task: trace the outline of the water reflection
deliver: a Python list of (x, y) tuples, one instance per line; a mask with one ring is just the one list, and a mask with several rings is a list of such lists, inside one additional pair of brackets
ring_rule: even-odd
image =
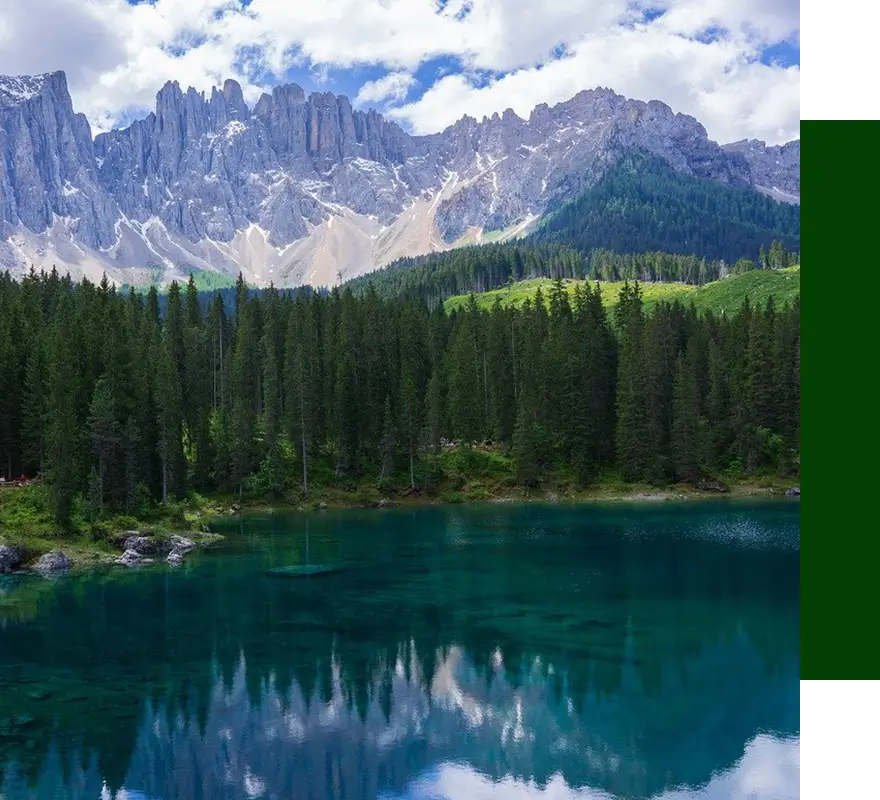
[[(229, 543), (230, 551), (190, 562), (191, 574), (154, 572), (62, 582), (52, 602), (41, 600), (39, 616), (0, 631), (0, 755), (2, 800), (54, 798), (120, 800), (303, 798), (418, 800), (628, 798), (789, 800), (799, 795), (799, 708), (796, 550), (732, 546), (725, 535), (657, 539), (658, 521), (638, 520), (651, 534), (592, 531), (592, 538), (573, 541), (570, 517), (532, 519), (532, 509), (485, 520), (459, 511), (414, 542), (396, 538), (394, 515), (363, 555), (341, 538), (340, 554), (368, 566), (309, 583), (265, 578), (265, 568), (290, 559), (289, 533)], [(498, 531), (512, 530), (488, 572), (484, 544), (499, 539)], [(746, 521), (764, 541), (772, 527), (757, 514)], [(691, 527), (718, 528), (699, 517)], [(475, 522), (485, 523), (487, 534), (474, 534)], [(547, 545), (534, 549), (536, 531)]]
[[(730, 769), (712, 777), (708, 784), (698, 789), (686, 788), (665, 791), (656, 796), (657, 800), (754, 800), (761, 797), (770, 800), (794, 800), (799, 797), (799, 741), (795, 739), (782, 739), (762, 734), (749, 741), (741, 759)], [(401, 794), (386, 793), (380, 796), (381, 800), (485, 800), (607, 800), (611, 797), (607, 792), (590, 788), (576, 788), (569, 785), (561, 774), (555, 773), (544, 786), (510, 777), (494, 780), (463, 763), (445, 762), (416, 778)]]
[[(718, 674), (719, 661), (710, 656), (689, 666), (691, 686), (716, 694), (715, 722), (706, 719), (706, 710), (682, 702), (681, 686), (671, 679), (653, 699), (632, 688), (612, 697), (588, 692), (577, 710), (570, 694), (551, 690), (555, 668), (537, 658), (520, 670), (517, 683), (509, 681), (500, 650), (488, 670), (478, 670), (461, 647), (435, 652), (433, 673), (426, 675), (412, 641), (400, 647), (397, 659), (374, 672), (363, 711), (345, 683), (340, 664), (331, 658), (329, 690), (325, 696), (317, 686), (308, 694), (296, 680), (285, 690), (270, 673), (261, 686), (259, 700), (254, 702), (248, 687), (246, 660), (242, 657), (230, 684), (217, 674), (205, 719), (199, 722), (193, 709), (148, 701), (123, 787), (115, 792), (108, 787), (95, 760), (83, 769), (75, 754), (51, 749), (37, 786), (29, 790), (13, 764), (8, 765), (5, 797), (57, 797), (58, 784), (67, 783), (69, 798), (100, 797), (112, 800), (143, 798), (314, 798), (410, 800), (476, 800), (480, 798), (566, 798), (661, 797), (667, 800), (738, 798), (785, 800), (798, 796), (797, 696), (784, 687), (795, 675), (761, 681), (747, 641), (723, 654), (733, 664)], [(757, 695), (752, 706), (742, 706), (734, 692), (722, 693), (725, 682), (745, 681)], [(782, 717), (766, 701), (781, 692), (789, 697)], [(747, 740), (740, 734), (769, 727), (776, 730)]]

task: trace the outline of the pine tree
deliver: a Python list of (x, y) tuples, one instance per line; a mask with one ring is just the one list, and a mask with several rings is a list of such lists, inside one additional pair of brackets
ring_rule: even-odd
[(130, 513), (134, 510), (139, 482), (140, 474), (138, 463), (138, 456), (141, 445), (141, 434), (134, 416), (128, 416), (122, 432), (122, 448), (124, 455), (124, 480), (123, 484), (124, 492), (124, 508)]
[(23, 392), (22, 417), (21, 425), (23, 453), (29, 465), (36, 468), (39, 474), (43, 475), (45, 471), (45, 461), (48, 394), (47, 382), (49, 365), (46, 356), (46, 347), (44, 337), (40, 332), (36, 332), (31, 340), (26, 365)]
[(308, 499), (309, 455), (317, 427), (314, 405), (321, 392), (318, 370), (318, 337), (314, 325), (315, 318), (309, 305), (297, 300), (289, 317), (285, 346), (285, 391), (286, 395), (285, 414), (287, 431), (301, 458), (303, 494)]
[(68, 294), (62, 294), (59, 304), (50, 342), (49, 399), (47, 409), (46, 449), (47, 473), (55, 519), (62, 526), (69, 525), (74, 496), (80, 488), (80, 433), (76, 402), (79, 385), (79, 364), (75, 347), (73, 324), (73, 298)]
[(524, 402), (519, 409), (513, 438), (513, 453), (516, 461), (518, 482), (527, 487), (537, 486), (541, 476), (541, 429), (535, 418), (534, 410), (529, 408), (530, 403)]
[(390, 479), (393, 473), (396, 450), (396, 426), (391, 404), (390, 397), (386, 396), (384, 407), (381, 446), (381, 470), (379, 480), (381, 485), (385, 485)]
[(433, 371), (427, 387), (425, 402), (425, 410), (427, 437), (431, 450), (435, 453), (439, 446), (442, 435), (443, 425), (443, 393), (439, 366)]
[(512, 348), (512, 321), (507, 311), (503, 308), (499, 298), (495, 304), (488, 318), (487, 346), (488, 372), (488, 384), (490, 411), (489, 430), (490, 436), (504, 445), (511, 444), (516, 415), (516, 403)]
[(480, 431), (480, 385), (478, 379), (479, 372), (474, 344), (475, 340), (475, 322), (471, 314), (466, 314), (458, 321), (451, 338), (447, 366), (449, 392), (448, 397), (450, 417), (454, 434), (464, 446), (468, 446), (478, 438)]
[(617, 388), (617, 463), (624, 477), (630, 481), (644, 480), (653, 476), (653, 455), (650, 450), (651, 434), (647, 403), (647, 381), (643, 345), (644, 321), (640, 288), (626, 283), (621, 290), (617, 311), (618, 327), (621, 333), (621, 338)]
[(687, 359), (680, 353), (676, 360), (673, 385), (671, 450), (674, 474), (678, 481), (694, 481), (699, 477), (700, 467), (700, 450), (699, 398), (691, 350)]
[(175, 489), (183, 486), (183, 477), (181, 473), (184, 467), (181, 426), (183, 417), (182, 400), (177, 371), (167, 339), (163, 338), (158, 344), (155, 356), (156, 370), (156, 386), (161, 387), (157, 393), (156, 403), (157, 419), (157, 451), (160, 459), (161, 479), (161, 497), (163, 502), (167, 502), (170, 496), (176, 494)]
[(253, 471), (256, 465), (256, 449), (255, 444), (257, 411), (256, 406), (257, 391), (258, 345), (255, 316), (249, 300), (241, 300), (242, 305), (237, 307), (237, 327), (231, 374), (231, 412), (232, 480), (241, 492), (243, 482)]
[(272, 289), (264, 296), (266, 310), (262, 341), (263, 361), (263, 398), (265, 437), (265, 473), (270, 491), (276, 494), (282, 494), (284, 487), (284, 468), (281, 450), (283, 367), (283, 340), (281, 331), (279, 301), (277, 293)]
[(741, 432), (741, 445), (748, 470), (753, 473), (767, 460), (759, 430), (778, 431), (778, 398), (773, 359), (775, 328), (775, 311), (771, 297), (764, 312), (757, 312), (751, 315), (750, 321), (748, 345), (745, 356), (746, 373), (745, 394), (747, 420)]
[(111, 385), (105, 377), (101, 377), (95, 385), (89, 410), (88, 424), (93, 454), (98, 460), (97, 474), (98, 478), (98, 509), (103, 514), (104, 506), (105, 486), (108, 480), (108, 474), (111, 462), (115, 457), (121, 441), (121, 427), (116, 414), (116, 406)]
[(716, 468), (720, 467), (729, 451), (733, 440), (729, 401), (728, 375), (725, 369), (723, 353), (715, 340), (709, 343), (708, 364), (708, 372), (709, 388), (707, 398), (707, 415), (709, 435), (704, 443), (705, 462)]
[(333, 395), (335, 407), (334, 427), (337, 433), (337, 477), (341, 477), (358, 468), (359, 432), (358, 426), (359, 416), (359, 398), (357, 390), (357, 372), (353, 346), (355, 321), (350, 314), (344, 313), (341, 319), (337, 341), (335, 382)]

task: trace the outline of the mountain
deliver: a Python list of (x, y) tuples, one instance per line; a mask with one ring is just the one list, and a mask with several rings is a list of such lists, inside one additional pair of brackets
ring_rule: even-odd
[(778, 240), (789, 250), (799, 250), (800, 218), (798, 206), (779, 202), (749, 188), (727, 185), (677, 172), (661, 159), (641, 153), (631, 153), (621, 158), (594, 184), (544, 220), (530, 239), (540, 242), (555, 242), (587, 252), (600, 248), (619, 253), (667, 252), (733, 263), (743, 257), (756, 261), (761, 248), (768, 250), (774, 240)]
[(722, 146), (726, 152), (743, 156), (749, 165), (754, 185), (756, 189), (778, 200), (793, 203), (799, 202), (800, 190), (800, 141), (795, 140), (780, 146), (767, 146), (765, 142), (758, 140), (742, 140)]
[(553, 107), (539, 104), (525, 120), (510, 110), (479, 120), (466, 116), (439, 134), (412, 136), (374, 111), (355, 110), (347, 97), (318, 92), (308, 96), (296, 85), (278, 86), (249, 108), (238, 84), (230, 79), (207, 95), (169, 81), (158, 93), (155, 111), (126, 128), (92, 137), (86, 118), (74, 110), (63, 72), (31, 77), (0, 77), (0, 265), (19, 273), (32, 264), (98, 278), (102, 272), (122, 283), (166, 282), (197, 270), (235, 275), (240, 271), (256, 285), (333, 284), (402, 258), (464, 244), (509, 238), (532, 229), (545, 214), (584, 192), (624, 155), (638, 149), (663, 160), (677, 172), (733, 186), (761, 188), (776, 186), (795, 196), (799, 148), (787, 150), (777, 169), (771, 149), (752, 143), (719, 147), (695, 118), (674, 112), (663, 103), (629, 100), (607, 89), (587, 90)]

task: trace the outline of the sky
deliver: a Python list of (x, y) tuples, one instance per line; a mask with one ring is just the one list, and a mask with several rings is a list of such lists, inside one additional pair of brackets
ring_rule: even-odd
[(276, 84), (294, 82), (306, 90), (346, 94), (360, 108), (375, 108), (414, 134), (438, 132), (466, 114), (479, 118), (510, 108), (525, 118), (536, 104), (562, 102), (582, 90), (604, 86), (633, 99), (664, 101), (676, 111), (694, 115), (719, 143), (754, 137), (775, 145), (799, 137), (800, 105), (800, 0), (553, 0), (544, 4), (531, 0), (0, 0), (0, 76), (65, 70), (76, 109), (86, 114), (95, 133), (123, 125), (153, 109), (156, 93), (168, 79), (205, 91), (231, 77), (241, 82), (249, 103)]

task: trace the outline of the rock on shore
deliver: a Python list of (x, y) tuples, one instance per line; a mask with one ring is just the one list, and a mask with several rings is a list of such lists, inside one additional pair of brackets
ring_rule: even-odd
[(47, 573), (65, 571), (71, 568), (72, 563), (65, 553), (60, 550), (52, 550), (39, 558), (33, 569), (40, 572)]

